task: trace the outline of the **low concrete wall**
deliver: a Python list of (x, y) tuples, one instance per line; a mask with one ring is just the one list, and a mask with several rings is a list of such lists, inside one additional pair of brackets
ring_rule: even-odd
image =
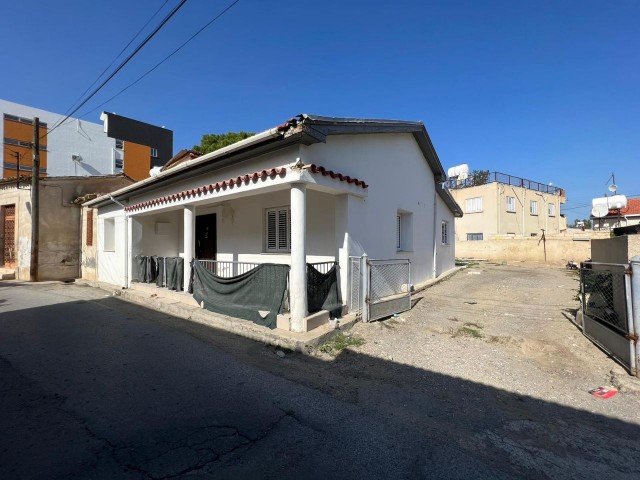
[[(484, 259), (495, 261), (506, 261), (545, 262), (544, 244), (539, 237), (522, 238), (497, 237), (481, 241), (456, 241), (456, 257), (461, 258)], [(546, 263), (553, 264), (565, 264), (569, 259), (578, 262), (592, 258), (591, 240), (610, 238), (608, 232), (592, 232), (581, 235), (569, 235), (551, 236), (546, 238)], [(628, 259), (640, 253), (640, 235), (627, 235), (628, 245)]]
[[(479, 241), (462, 241), (456, 243), (456, 255), (460, 258), (467, 258), (484, 259), (496, 261), (506, 261), (545, 262), (545, 247), (540, 238), (533, 237), (529, 238), (507, 238)], [(575, 240), (571, 238), (547, 238), (546, 243), (546, 263), (553, 264), (563, 264), (570, 260), (578, 262), (591, 258), (591, 240)]]

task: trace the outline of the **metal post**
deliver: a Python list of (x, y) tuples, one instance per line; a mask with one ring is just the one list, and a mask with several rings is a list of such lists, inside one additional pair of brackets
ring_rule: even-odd
[[(630, 280), (631, 288), (630, 295), (631, 293), (631, 304), (634, 333), (638, 335), (640, 331), (640, 256), (634, 256), (631, 260), (630, 264), (632, 272)], [(640, 349), (636, 340), (635, 344), (636, 370), (640, 364)]]
[(637, 368), (636, 345), (637, 339), (636, 334), (637, 330), (634, 327), (633, 308), (632, 291), (632, 285), (631, 281), (632, 273), (630, 270), (626, 270), (624, 276), (626, 302), (627, 318), (627, 324), (630, 353), (630, 373), (635, 376), (637, 376)]
[(17, 152), (14, 152), (16, 159), (16, 188), (19, 189), (20, 185), (20, 153), (16, 151)]
[(39, 152), (40, 148), (39, 139), (39, 118), (35, 117), (33, 121), (33, 138), (32, 149), (33, 153), (32, 174), (31, 197), (31, 244), (30, 267), (30, 281), (37, 281), (38, 277), (38, 265), (39, 259), (38, 255), (39, 243), (39, 173), (40, 159)]
[(361, 260), (360, 270), (361, 278), (360, 282), (361, 286), (361, 293), (360, 295), (362, 303), (362, 321), (367, 322), (369, 321), (369, 307), (368, 303), (369, 299), (369, 268), (368, 257), (366, 253), (362, 255)]

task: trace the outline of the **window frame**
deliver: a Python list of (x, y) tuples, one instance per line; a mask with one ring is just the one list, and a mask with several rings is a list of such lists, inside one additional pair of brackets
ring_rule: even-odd
[(115, 149), (120, 150), (124, 150), (124, 140), (120, 139), (115, 139)]
[[(264, 253), (290, 253), (291, 249), (291, 208), (289, 204), (284, 206), (265, 208), (264, 211)], [(275, 230), (274, 234), (275, 244), (275, 248), (271, 248), (269, 245), (269, 212), (275, 212), (275, 222), (274, 226)], [(286, 216), (285, 237), (285, 247), (281, 247), (280, 237), (281, 231), (280, 225), (281, 219), (280, 213), (284, 211)]]
[(465, 199), (465, 213), (479, 213), (483, 212), (483, 196), (473, 197)]
[(413, 212), (408, 211), (406, 210), (398, 209), (396, 213), (396, 252), (413, 252)]
[(538, 202), (537, 200), (530, 200), (530, 215), (534, 216), (538, 216), (539, 215)]
[(478, 232), (474, 233), (468, 233), (466, 234), (467, 238), (467, 241), (483, 241), (484, 239), (483, 232)]
[(556, 215), (556, 207), (555, 203), (549, 203), (548, 206), (548, 216), (551, 217), (555, 217)]
[(151, 146), (150, 150), (150, 154), (151, 158), (158, 158), (158, 149), (156, 148), (152, 148)]
[(110, 218), (105, 218), (103, 221), (103, 227), (102, 229), (103, 233), (102, 252), (115, 252), (116, 248), (116, 244), (115, 240), (116, 234), (116, 227), (115, 216)]
[(516, 213), (516, 197), (512, 196), (506, 196), (506, 211), (510, 213)]
[(444, 219), (441, 223), (441, 240), (443, 245), (450, 245), (449, 240), (449, 222), (445, 220)]

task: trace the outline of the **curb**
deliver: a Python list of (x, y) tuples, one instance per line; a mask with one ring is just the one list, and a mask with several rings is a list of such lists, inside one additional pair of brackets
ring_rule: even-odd
[(355, 315), (346, 315), (339, 320), (339, 328), (332, 329), (328, 324), (306, 333), (297, 333), (280, 331), (276, 334), (274, 330), (256, 325), (249, 321), (226, 316), (212, 312), (176, 301), (164, 300), (157, 297), (152, 297), (131, 290), (100, 282), (78, 279), (75, 283), (100, 289), (131, 303), (146, 307), (159, 312), (241, 336), (268, 345), (309, 355), (313, 349), (325, 343), (339, 333), (349, 331), (357, 321)]

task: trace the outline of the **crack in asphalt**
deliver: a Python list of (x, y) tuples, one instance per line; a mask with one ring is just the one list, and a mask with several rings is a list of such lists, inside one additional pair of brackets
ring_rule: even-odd
[[(199, 471), (211, 466), (226, 456), (231, 455), (242, 449), (246, 452), (258, 443), (268, 437), (275, 428), (285, 419), (289, 417), (300, 420), (286, 411), (274, 421), (265, 427), (260, 434), (252, 437), (242, 432), (237, 426), (222, 424), (213, 424), (200, 427), (189, 433), (171, 447), (159, 452), (141, 462), (136, 460), (128, 445), (119, 445), (97, 434), (85, 423), (82, 423), (88, 435), (92, 438), (102, 443), (109, 452), (109, 457), (118, 465), (130, 471), (135, 472), (151, 480), (168, 480)], [(187, 450), (197, 454), (197, 461), (177, 471), (161, 475), (153, 471), (155, 463), (180, 450)], [(211, 444), (217, 440), (238, 437), (238, 443), (228, 448), (218, 448)], [(220, 434), (210, 436), (195, 443), (191, 443), (190, 439), (209, 429), (221, 430)], [(100, 457), (99, 450), (96, 454), (96, 466)], [(129, 458), (124, 460), (123, 454)]]

